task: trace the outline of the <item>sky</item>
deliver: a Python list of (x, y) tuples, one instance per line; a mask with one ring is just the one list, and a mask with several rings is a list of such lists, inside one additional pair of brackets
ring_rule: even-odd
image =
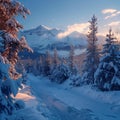
[(45, 25), (51, 28), (56, 28), (65, 30), (67, 32), (60, 36), (64, 36), (75, 30), (83, 33), (86, 32), (86, 28), (88, 27), (88, 22), (94, 14), (95, 14), (98, 20), (98, 32), (102, 34), (104, 34), (111, 26), (115, 32), (120, 31), (120, 30), (118, 27), (119, 24), (120, 26), (120, 0), (18, 0), (27, 8), (31, 11), (31, 15), (27, 17), (26, 21), (21, 19), (23, 18), (19, 18), (20, 22), (24, 25), (24, 30), (34, 28), (40, 25)]

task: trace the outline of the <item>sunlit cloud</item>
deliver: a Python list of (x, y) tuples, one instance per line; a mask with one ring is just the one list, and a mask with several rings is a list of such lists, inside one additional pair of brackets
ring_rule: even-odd
[(116, 14), (111, 14), (113, 15), (106, 16), (105, 19), (108, 19), (116, 16)]
[(103, 26), (99, 27), (97, 35), (100, 36), (104, 36), (105, 37), (108, 32), (110, 27), (107, 25), (101, 25)]
[(107, 35), (109, 30), (111, 27), (112, 31), (117, 39), (120, 40), (120, 28), (117, 26), (120, 26), (120, 21), (114, 21), (110, 23), (103, 26), (104, 30), (103, 31), (101, 30), (100, 34), (103, 34), (105, 36), (106, 33)]
[(88, 22), (86, 23), (76, 24), (70, 25), (68, 26), (66, 31), (61, 33), (59, 33), (57, 37), (59, 38), (63, 38), (71, 34), (71, 33), (76, 31), (77, 32), (86, 34), (88, 29), (89, 23)]
[(120, 25), (120, 21), (114, 21), (116, 22), (112, 22), (107, 25), (111, 27), (112, 27)]
[(120, 15), (120, 11), (115, 9), (104, 9), (103, 11), (102, 9), (102, 13), (106, 15), (106, 14), (110, 14), (106, 16), (105, 19), (107, 19), (115, 17), (119, 15)]
[(110, 15), (105, 17), (105, 19), (107, 19), (115, 17), (119, 15), (120, 15), (120, 11), (118, 11)]
[(103, 12), (101, 13), (105, 14), (109, 14), (110, 13), (111, 14), (117, 11), (116, 9), (105, 9), (101, 11)]

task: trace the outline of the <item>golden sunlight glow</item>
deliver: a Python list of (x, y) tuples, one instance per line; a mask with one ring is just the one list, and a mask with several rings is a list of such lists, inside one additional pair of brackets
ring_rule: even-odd
[(18, 93), (15, 98), (17, 99), (21, 99), (25, 101), (30, 101), (28, 100), (36, 99), (34, 97), (23, 93)]
[(102, 11), (103, 14), (113, 13), (117, 11), (116, 9), (105, 9), (103, 10)]
[(60, 39), (65, 37), (69, 35), (73, 32), (77, 32), (86, 34), (88, 32), (88, 28), (89, 24), (88, 22), (86, 23), (76, 24), (70, 25), (68, 26), (66, 31), (65, 32), (59, 33), (57, 37)]

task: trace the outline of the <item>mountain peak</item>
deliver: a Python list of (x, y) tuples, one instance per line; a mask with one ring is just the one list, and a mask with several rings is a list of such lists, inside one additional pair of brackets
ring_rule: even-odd
[(40, 25), (35, 29), (47, 30), (51, 30), (52, 29), (44, 25)]

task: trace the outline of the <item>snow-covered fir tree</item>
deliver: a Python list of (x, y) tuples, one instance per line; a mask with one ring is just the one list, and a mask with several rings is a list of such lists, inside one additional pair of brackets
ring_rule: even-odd
[(74, 66), (74, 48), (72, 44), (70, 47), (69, 60), (69, 65), (71, 70), (71, 72)]
[(41, 55), (40, 60), (39, 66), (40, 74), (45, 76), (46, 75), (45, 70), (46, 63), (46, 59), (45, 55)]
[(75, 55), (74, 51), (74, 47), (72, 44), (70, 47), (69, 57), (68, 58), (68, 62), (70, 73), (70, 85), (75, 86), (80, 86), (80, 84), (81, 78), (76, 65), (75, 64), (74, 55)]
[[(58, 67), (59, 63), (58, 52), (57, 54), (57, 49), (55, 47), (52, 59), (51, 69), (50, 73), (52, 74), (54, 70)], [(50, 77), (51, 77), (51, 76), (50, 75)]]
[(97, 33), (97, 19), (94, 14), (93, 16), (89, 22), (90, 23), (88, 35), (87, 34), (88, 40), (88, 44), (86, 54), (86, 58), (84, 62), (85, 62), (84, 67), (82, 79), (83, 80), (85, 84), (94, 84), (94, 74), (98, 66), (99, 62), (99, 50), (97, 46), (97, 42), (98, 40), (96, 35)]
[(74, 49), (73, 45), (70, 46), (69, 59), (68, 57), (69, 67), (72, 75), (75, 71), (74, 68), (75, 68), (74, 59)]
[(25, 84), (27, 83), (27, 72), (25, 68), (25, 67), (21, 61), (22, 60), (18, 60), (17, 64), (16, 65), (16, 70), (22, 75), (21, 80), (22, 78), (22, 83)]
[(38, 61), (38, 71), (39, 75), (41, 75), (43, 71), (43, 60), (42, 55), (41, 55)]
[(64, 63), (64, 58), (61, 62), (61, 64), (60, 64), (51, 72), (50, 79), (53, 83), (54, 82), (61, 84), (62, 83), (70, 77), (70, 73), (68, 65)]
[(38, 75), (38, 66), (39, 68), (38, 63), (39, 62), (37, 58), (36, 60), (33, 61), (33, 69), (32, 73), (35, 75)]
[(75, 62), (74, 58), (75, 60), (74, 56), (75, 56), (74, 50), (74, 46), (72, 45), (71, 44), (70, 49), (68, 60), (69, 67), (71, 75), (72, 77), (72, 75), (76, 75), (78, 72), (77, 66), (76, 66)]
[(16, 16), (21, 15), (25, 18), (27, 13), (28, 15), (30, 12), (20, 3), (16, 1), (10, 0), (0, 0), (0, 120), (7, 120), (7, 115), (8, 115), (12, 114), (15, 109), (14, 101), (13, 100), (11, 96), (12, 95), (16, 95), (18, 91), (18, 86), (19, 88), (21, 74), (20, 74), (16, 71), (15, 66), (17, 62), (18, 58), (18, 54), (20, 50), (26, 49), (30, 51), (32, 51), (30, 47), (28, 46), (24, 37), (22, 37), (19, 39), (17, 35), (20, 29), (24, 27), (16, 20)]
[(27, 73), (23, 64), (21, 64), (22, 70), (22, 74), (21, 72), (22, 76), (22, 83), (26, 85), (27, 83), (27, 78), (28, 80), (27, 76)]
[(111, 49), (111, 45), (115, 44), (113, 43), (118, 43), (117, 39), (116, 38), (112, 32), (112, 29), (109, 29), (109, 32), (106, 36), (106, 42), (103, 46), (102, 54), (104, 55), (108, 55), (108, 53), (109, 53)]
[(118, 43), (116, 38), (115, 38), (113, 33), (112, 35), (112, 30), (110, 29), (108, 34), (106, 36), (106, 42), (103, 46), (103, 53), (102, 51), (103, 55), (101, 59), (100, 58), (100, 63), (98, 68), (95, 74), (96, 85), (102, 90), (120, 90), (120, 51), (119, 49), (120, 47)]
[(68, 66), (65, 65), (65, 64), (61, 64), (55, 69), (54, 69), (52, 73), (50, 78), (52, 82), (53, 81), (56, 82), (60, 84), (62, 83), (69, 78), (70, 72)]
[(54, 49), (53, 62), (52, 62), (55, 69), (59, 64), (59, 60), (58, 56), (57, 49)]
[(51, 67), (51, 56), (49, 51), (46, 51), (45, 61), (44, 68), (44, 73), (47, 77), (48, 76), (50, 75)]
[(70, 85), (74, 86), (75, 87), (81, 86), (82, 85), (81, 78), (80, 74), (78, 74), (70, 76)]

